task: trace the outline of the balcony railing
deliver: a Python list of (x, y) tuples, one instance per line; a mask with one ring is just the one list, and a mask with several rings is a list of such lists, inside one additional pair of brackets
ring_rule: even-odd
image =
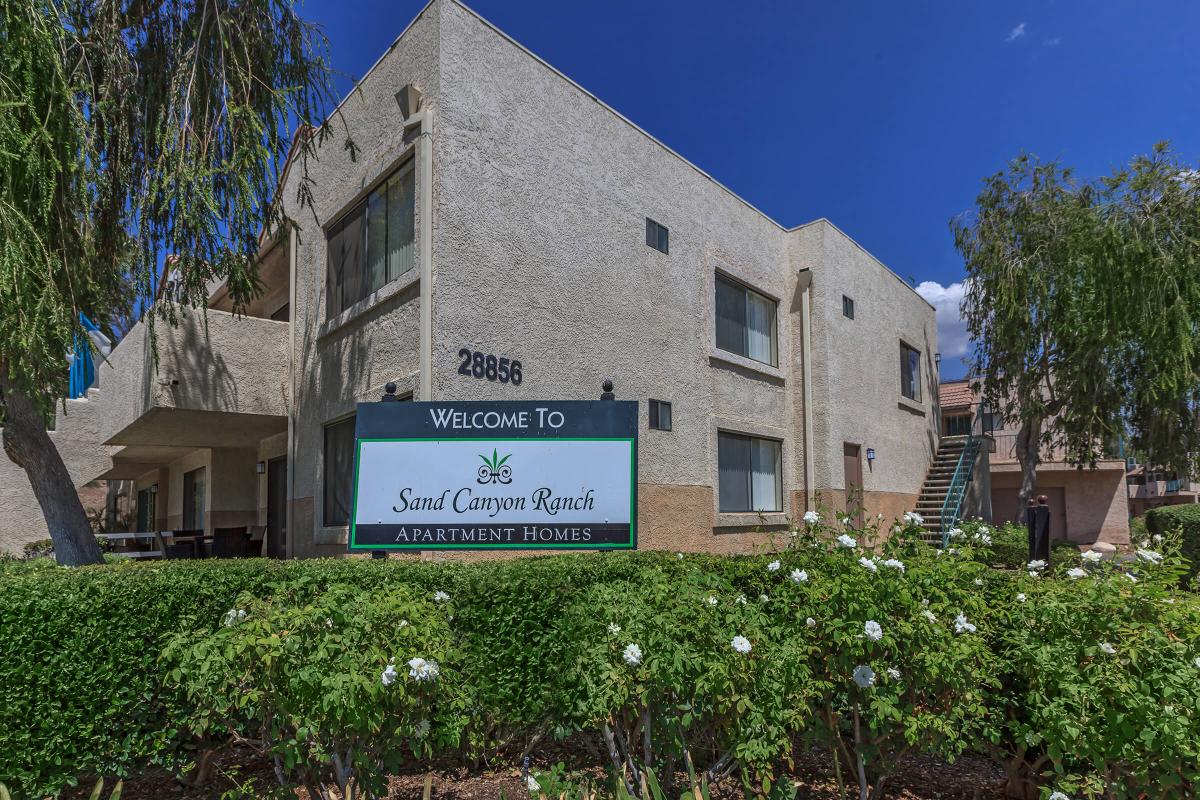
[[(995, 442), (995, 450), (991, 457), (991, 463), (1014, 463), (1018, 461), (1016, 454), (1016, 446), (1018, 433), (1014, 431), (997, 431), (992, 434)], [(1039, 463), (1065, 462), (1069, 461), (1065, 448), (1042, 445), (1039, 449)], [(1124, 450), (1123, 443), (1118, 443), (1104, 448), (1100, 460), (1124, 460)]]

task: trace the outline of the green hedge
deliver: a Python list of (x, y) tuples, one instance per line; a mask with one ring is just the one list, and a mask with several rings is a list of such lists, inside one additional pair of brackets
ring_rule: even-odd
[(1181, 554), (1190, 564), (1188, 578), (1193, 580), (1200, 576), (1200, 504), (1180, 504), (1182, 505), (1164, 506), (1149, 510), (1144, 516), (1147, 531), (1152, 535), (1162, 536), (1178, 530), (1181, 537)]
[[(782, 775), (796, 740), (832, 746), (848, 781), (886, 782), (901, 753), (917, 751), (953, 760), (963, 749), (989, 750), (1014, 778), (1090, 795), (1162, 796), (1159, 786), (1195, 788), (1200, 730), (1200, 601), (1174, 588), (1179, 574), (1176, 533), (1131, 564), (1079, 562), (1040, 573), (992, 570), (994, 534), (973, 523), (945, 554), (916, 543), (914, 525), (870, 551), (877, 530), (858, 531), (854, 540), (816, 523), (795, 531), (779, 554), (729, 557), (656, 553), (570, 555), (472, 563), (356, 560), (121, 563), (70, 570), (35, 562), (0, 564), (0, 776), (21, 798), (49, 795), (90, 776), (125, 776), (149, 763), (177, 767), (233, 734), (267, 741), (290, 785), (317, 787), (378, 778), (373, 766), (428, 759), (472, 761), (518, 750), (534, 736), (584, 735), (606, 757), (615, 752), (627, 777), (646, 767), (661, 775), (686, 764), (734, 775), (752, 796), (786, 797)], [(436, 680), (413, 679), (406, 662), (418, 657), (437, 661)]]
[[(1029, 559), (1028, 533), (1026, 527), (1012, 523), (1006, 523), (992, 531), (993, 545), (980, 553), (989, 559), (990, 564), (1010, 569), (1023, 569)], [(1050, 542), (1051, 564), (1074, 566), (1080, 562), (1080, 552), (1077, 544), (1061, 539), (1055, 539)], [(968, 528), (974, 523), (965, 523)]]

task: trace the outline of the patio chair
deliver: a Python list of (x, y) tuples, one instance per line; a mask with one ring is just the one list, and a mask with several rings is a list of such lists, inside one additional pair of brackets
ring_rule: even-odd
[(243, 558), (250, 555), (250, 532), (246, 526), (241, 527), (215, 528), (214, 531), (212, 549), (212, 558)]

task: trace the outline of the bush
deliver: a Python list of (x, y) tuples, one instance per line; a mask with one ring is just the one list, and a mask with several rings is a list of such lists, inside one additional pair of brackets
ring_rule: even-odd
[(1126, 566), (1108, 561), (1090, 562), (1061, 581), (1028, 574), (997, 588), (1008, 596), (992, 597), (998, 624), (993, 630), (992, 650), (1002, 689), (992, 701), (996, 725), (992, 751), (1008, 772), (1010, 797), (1038, 798), (1036, 784), (1049, 772), (1063, 790), (1091, 797), (1121, 798), (1190, 796), (1200, 775), (1200, 605), (1173, 591), (1179, 568), (1154, 563), (1159, 554), (1144, 552), (1135, 564)]
[(1190, 568), (1185, 577), (1185, 581), (1192, 582), (1200, 575), (1200, 504), (1180, 504), (1182, 505), (1164, 506), (1149, 510), (1144, 516), (1146, 529), (1151, 536), (1163, 536), (1173, 531), (1179, 531), (1181, 538), (1181, 556), (1189, 562)]
[(403, 588), (373, 594), (338, 586), (311, 600), (295, 602), (286, 594), (265, 601), (246, 594), (223, 617), (220, 624), (173, 637), (164, 651), (168, 682), (184, 687), (191, 712), (189, 728), (200, 737), (232, 732), (261, 739), (285, 784), (305, 786), (314, 800), (334, 797), (325, 787), (336, 786), (338, 798), (386, 794), (387, 773), (398, 771), (407, 752), (420, 757), (457, 745), (464, 720), (447, 688), (456, 686), (447, 611)]
[[(544, 736), (577, 736), (634, 796), (682, 767), (696, 782), (733, 774), (753, 797), (789, 797), (786, 769), (796, 743), (822, 743), (834, 753), (840, 780), (881, 794), (898, 759), (907, 752), (954, 758), (966, 749), (988, 747), (1010, 770), (1017, 790), (1048, 781), (1084, 796), (1180, 795), (1196, 789), (1200, 709), (1200, 597), (1177, 591), (1179, 538), (1170, 532), (1133, 566), (1061, 564), (1043, 573), (989, 570), (1004, 535), (970, 522), (944, 552), (919, 543), (915, 524), (900, 525), (880, 546), (877, 527), (852, 532), (812, 522), (792, 532), (783, 551), (768, 555), (586, 554), (472, 563), (383, 560), (126, 562), (71, 570), (32, 560), (0, 569), (0, 779), (26, 797), (54, 794), (84, 778), (125, 776), (149, 763), (179, 770), (201, 750), (238, 738), (262, 743), (285, 787), (307, 785), (317, 795), (377, 794), (382, 776), (406, 763), (504, 757)], [(439, 663), (435, 681), (417, 680), (406, 664), (416, 655)], [(397, 674), (384, 685), (389, 661)]]
[[(1029, 560), (1028, 532), (1024, 526), (1009, 522), (992, 530), (993, 542), (989, 548), (979, 551), (979, 555), (985, 557), (988, 563), (992, 565), (1015, 570), (1023, 569)], [(1051, 564), (1056, 566), (1061, 564), (1076, 565), (1080, 563), (1080, 551), (1077, 545), (1069, 541), (1061, 539), (1053, 539), (1050, 544)]]

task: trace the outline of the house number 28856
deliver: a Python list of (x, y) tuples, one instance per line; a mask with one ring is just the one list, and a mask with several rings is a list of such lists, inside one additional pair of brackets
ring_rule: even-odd
[(490, 381), (520, 385), (522, 381), (521, 362), (504, 357), (500, 357), (463, 347), (458, 352), (458, 356), (461, 360), (457, 372), (460, 374)]

